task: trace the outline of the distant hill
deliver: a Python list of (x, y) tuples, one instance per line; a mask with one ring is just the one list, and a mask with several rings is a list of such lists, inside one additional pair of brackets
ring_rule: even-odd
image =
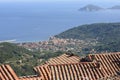
[(79, 11), (97, 11), (102, 10), (104, 9), (100, 7), (95, 5), (90, 4), (88, 5), (87, 5), (79, 9)]
[(107, 51), (111, 52), (111, 51), (115, 52), (116, 51), (120, 51), (120, 23), (100, 23), (96, 24), (84, 25), (76, 27), (75, 27), (66, 31), (63, 32), (58, 35), (54, 36), (58, 38), (63, 38), (68, 39), (66, 38), (71, 39), (69, 38), (76, 39), (85, 40), (96, 39), (99, 43), (96, 44), (98, 45), (91, 47), (97, 50), (96, 51), (100, 52), (103, 51)]
[(114, 6), (108, 9), (116, 9), (114, 10), (119, 9), (120, 11), (120, 5), (115, 5), (117, 6)]
[[(40, 42), (38, 42), (39, 44), (39, 46), (35, 48), (39, 50), (33, 51), (28, 49), (30, 48), (25, 48), (18, 46), (17, 45), (19, 44), (9, 43), (5, 43), (7, 42), (1, 43), (0, 44), (0, 65), (3, 64), (10, 64), (17, 74), (17, 75), (21, 76), (28, 75), (34, 75), (34, 71), (31, 69), (35, 66), (39, 65), (48, 59), (52, 57), (58, 56), (59, 55), (63, 53), (64, 52), (62, 52), (64, 48), (69, 51), (69, 49), (71, 53), (71, 50), (76, 51), (77, 54), (86, 53), (85, 55), (89, 53), (93, 53), (106, 52), (120, 52), (120, 23), (95, 23), (97, 24), (84, 25), (76, 27), (73, 28), (63, 32), (55, 36), (56, 37), (58, 37), (54, 39), (50, 39), (47, 43), (46, 41)], [(47, 49), (50, 47), (50, 51), (49, 49), (48, 51), (43, 49), (42, 52), (39, 51), (42, 47), (46, 49)], [(34, 45), (33, 42), (30, 46), (28, 42), (28, 47), (36, 45), (36, 42)], [(58, 50), (57, 52), (53, 52), (53, 49), (57, 49)], [(27, 43), (22, 43), (23, 45), (27, 45)], [(40, 45), (41, 43), (42, 45), (41, 47)], [(56, 39), (59, 38), (61, 39)], [(59, 50), (62, 49), (61, 51)], [(49, 46), (53, 46), (51, 47)], [(65, 39), (67, 40), (64, 40)]]

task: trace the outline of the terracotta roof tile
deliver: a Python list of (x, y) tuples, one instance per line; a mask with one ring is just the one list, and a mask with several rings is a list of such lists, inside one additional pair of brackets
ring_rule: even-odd
[(113, 53), (107, 54), (109, 53), (105, 54), (100, 54), (90, 55), (88, 56), (92, 58), (93, 55), (94, 57), (96, 62), (99, 60), (101, 62), (101, 66), (102, 66), (104, 71), (106, 75), (116, 75), (117, 73), (115, 72), (120, 71), (120, 53)]
[(80, 57), (75, 55), (71, 56), (66, 54), (65, 54), (61, 55), (61, 56), (49, 59), (46, 63), (49, 65), (54, 64), (63, 64), (72, 63), (76, 63), (80, 62)]
[(88, 64), (84, 63), (77, 63), (75, 64), (70, 64), (56, 65), (49, 65), (49, 66), (51, 70), (51, 80), (60, 80), (58, 79), (63, 80), (78, 80), (85, 79), (92, 80), (96, 80), (100, 78), (105, 77), (104, 72), (102, 71), (103, 70), (96, 67), (97, 64), (95, 63), (86, 63)]
[[(82, 80), (86, 79), (91, 80), (96, 80), (101, 79), (105, 80), (111, 76), (117, 75), (117, 71), (120, 71), (120, 53), (112, 53), (108, 54), (94, 54), (96, 55), (91, 54), (87, 57), (91, 59), (91, 61), (93, 61), (92, 60), (94, 56), (94, 60), (93, 62), (84, 62), (80, 62), (80, 57), (78, 60), (78, 56), (75, 62), (72, 58), (75, 57), (76, 58), (75, 56), (70, 57), (69, 61), (67, 55), (65, 55), (65, 54), (59, 57), (55, 58), (53, 58), (50, 62), (48, 61), (49, 64), (44, 65), (40, 66), (38, 66), (36, 67), (37, 71), (38, 71), (42, 74), (45, 74), (43, 75), (45, 79), (46, 80)], [(49, 73), (45, 71), (48, 70), (49, 72)], [(47, 76), (49, 75), (50, 77), (48, 78)], [(67, 57), (64, 57), (65, 56)], [(58, 61), (60, 62), (57, 62)]]
[(120, 53), (112, 53), (108, 54), (91, 54), (86, 57), (90, 59), (87, 59), (93, 62), (80, 62), (80, 57), (76, 56), (71, 56), (64, 54), (58, 57), (51, 59), (50, 60), (46, 62), (46, 64), (38, 66), (34, 68), (35, 70), (38, 74), (34, 76), (28, 76), (20, 77), (18, 78), (12, 69), (9, 65), (4, 65), (0, 66), (0, 80), (88, 80), (110, 80), (108, 79), (116, 80), (120, 80)]
[(0, 80), (18, 80), (18, 78), (14, 71), (12, 69), (9, 65), (1, 65), (0, 68)]
[(36, 75), (34, 76), (28, 76), (20, 77), (19, 80), (44, 80), (43, 77), (40, 77)]
[(45, 65), (43, 65), (35, 67), (36, 72), (38, 72), (39, 76), (41, 76), (46, 80), (50, 80), (51, 78), (51, 74), (50, 76), (51, 72), (49, 67), (46, 63)]

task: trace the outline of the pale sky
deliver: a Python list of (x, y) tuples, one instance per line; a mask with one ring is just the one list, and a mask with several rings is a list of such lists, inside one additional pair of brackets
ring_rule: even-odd
[(93, 1), (100, 2), (98, 1), (102, 2), (100, 1), (105, 2), (111, 2), (120, 1), (120, 0), (0, 0), (0, 2), (51, 2), (56, 1), (54, 2), (59, 1), (91, 1), (89, 2)]
[(79, 0), (0, 0), (0, 2), (44, 2), (57, 1), (81, 1)]

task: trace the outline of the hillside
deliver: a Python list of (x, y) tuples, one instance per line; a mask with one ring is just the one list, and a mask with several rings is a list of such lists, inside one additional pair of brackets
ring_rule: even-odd
[(3, 43), (0, 43), (0, 65), (3, 64), (7, 64), (11, 65), (14, 70), (17, 74), (17, 75), (22, 76), (28, 75), (32, 75), (36, 74), (34, 72), (34, 70), (32, 70), (33, 67), (39, 65), (48, 59), (52, 57), (58, 56), (58, 55), (62, 53), (63, 52), (58, 52), (54, 53), (50, 52), (45, 52), (45, 51), (41, 53), (39, 52), (33, 52), (26, 49), (22, 47), (15, 45), (17, 44), (10, 43), (6, 43), (7, 42)]
[(89, 4), (90, 5), (87, 5), (79, 9), (79, 11), (97, 11), (102, 10), (104, 9), (98, 6)]
[(16, 46), (16, 44), (8, 43), (0, 43), (0, 64), (10, 64), (19, 76), (20, 75), (32, 74), (34, 72), (32, 70), (28, 70), (33, 67), (36, 63), (37, 62), (32, 63), (35, 59), (33, 57), (33, 53), (24, 48)]
[(120, 5), (116, 5), (110, 8), (108, 9), (111, 9), (120, 10)]
[(0, 43), (0, 56), (1, 54), (0, 59), (0, 63), (8, 63), (16, 59), (17, 60), (23, 59), (22, 58), (27, 56), (27, 55), (31, 56), (30, 51), (27, 50), (21, 47), (17, 47), (15, 44), (7, 43)]
[[(96, 24), (84, 25), (76, 27), (75, 27), (59, 34), (47, 41), (26, 43), (15, 44), (11, 43), (0, 43), (0, 64), (10, 64), (16, 73), (20, 76), (30, 75), (34, 75), (34, 70), (33, 72), (32, 67), (42, 64), (45, 61), (52, 57), (55, 57), (62, 54), (62, 53), (67, 51), (71, 51), (76, 54), (81, 55), (85, 55), (89, 53), (114, 52), (120, 52), (120, 23), (100, 23)], [(86, 54), (84, 54), (85, 52)]]
[(70, 39), (70, 38), (74, 39), (87, 40), (96, 39), (98, 42), (96, 46), (92, 46), (92, 48), (93, 48), (97, 51), (110, 51), (108, 52), (114, 51), (112, 52), (116, 51), (120, 51), (120, 45), (119, 47), (120, 43), (120, 33), (119, 35), (120, 31), (120, 23), (100, 23), (96, 24), (84, 25), (76, 27), (75, 27), (66, 31), (63, 32), (58, 35), (54, 36), (58, 38)]

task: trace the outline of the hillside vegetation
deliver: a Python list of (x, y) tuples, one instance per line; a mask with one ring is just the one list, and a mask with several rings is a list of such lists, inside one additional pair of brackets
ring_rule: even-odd
[[(69, 38), (76, 39), (85, 40), (96, 39), (98, 42), (96, 46), (92, 46), (90, 47), (94, 49), (98, 52), (106, 51), (111, 52), (120, 51), (120, 23), (97, 23), (99, 24), (95, 23), (97, 24), (84, 25), (76, 27), (73, 28), (61, 33), (59, 33), (61, 34), (54, 36), (58, 38), (71, 39)], [(92, 49), (88, 48), (87, 51), (88, 49), (88, 51)]]
[(48, 59), (52, 57), (58, 56), (58, 55), (62, 54), (62, 52), (58, 52), (54, 53), (45, 51), (41, 53), (39, 52), (32, 52), (22, 47), (17, 46), (16, 44), (10, 43), (0, 43), (0, 62), (1, 66), (3, 64), (7, 64), (11, 65), (14, 70), (17, 74), (17, 75), (22, 76), (29, 75), (33, 75), (35, 74), (33, 68), (33, 67), (37, 66), (41, 64)]
[[(63, 51), (69, 51), (76, 54), (81, 56), (82, 55), (87, 55), (88, 53), (92, 53), (111, 52), (120, 52), (120, 23), (100, 23), (98, 24), (83, 25), (81, 26), (75, 27), (59, 34), (52, 38), (48, 41), (46, 41), (35, 43), (22, 43), (21, 46), (18, 46), (18, 44), (12, 43), (0, 43), (0, 65), (3, 64), (10, 64), (16, 73), (20, 76), (30, 75), (34, 75), (35, 74), (33, 68), (33, 67), (37, 66), (41, 64), (50, 58), (58, 56), (64, 53)], [(32, 48), (30, 47), (31, 45), (32, 47)], [(38, 46), (35, 46), (36, 45)], [(87, 54), (84, 54), (85, 53)]]

